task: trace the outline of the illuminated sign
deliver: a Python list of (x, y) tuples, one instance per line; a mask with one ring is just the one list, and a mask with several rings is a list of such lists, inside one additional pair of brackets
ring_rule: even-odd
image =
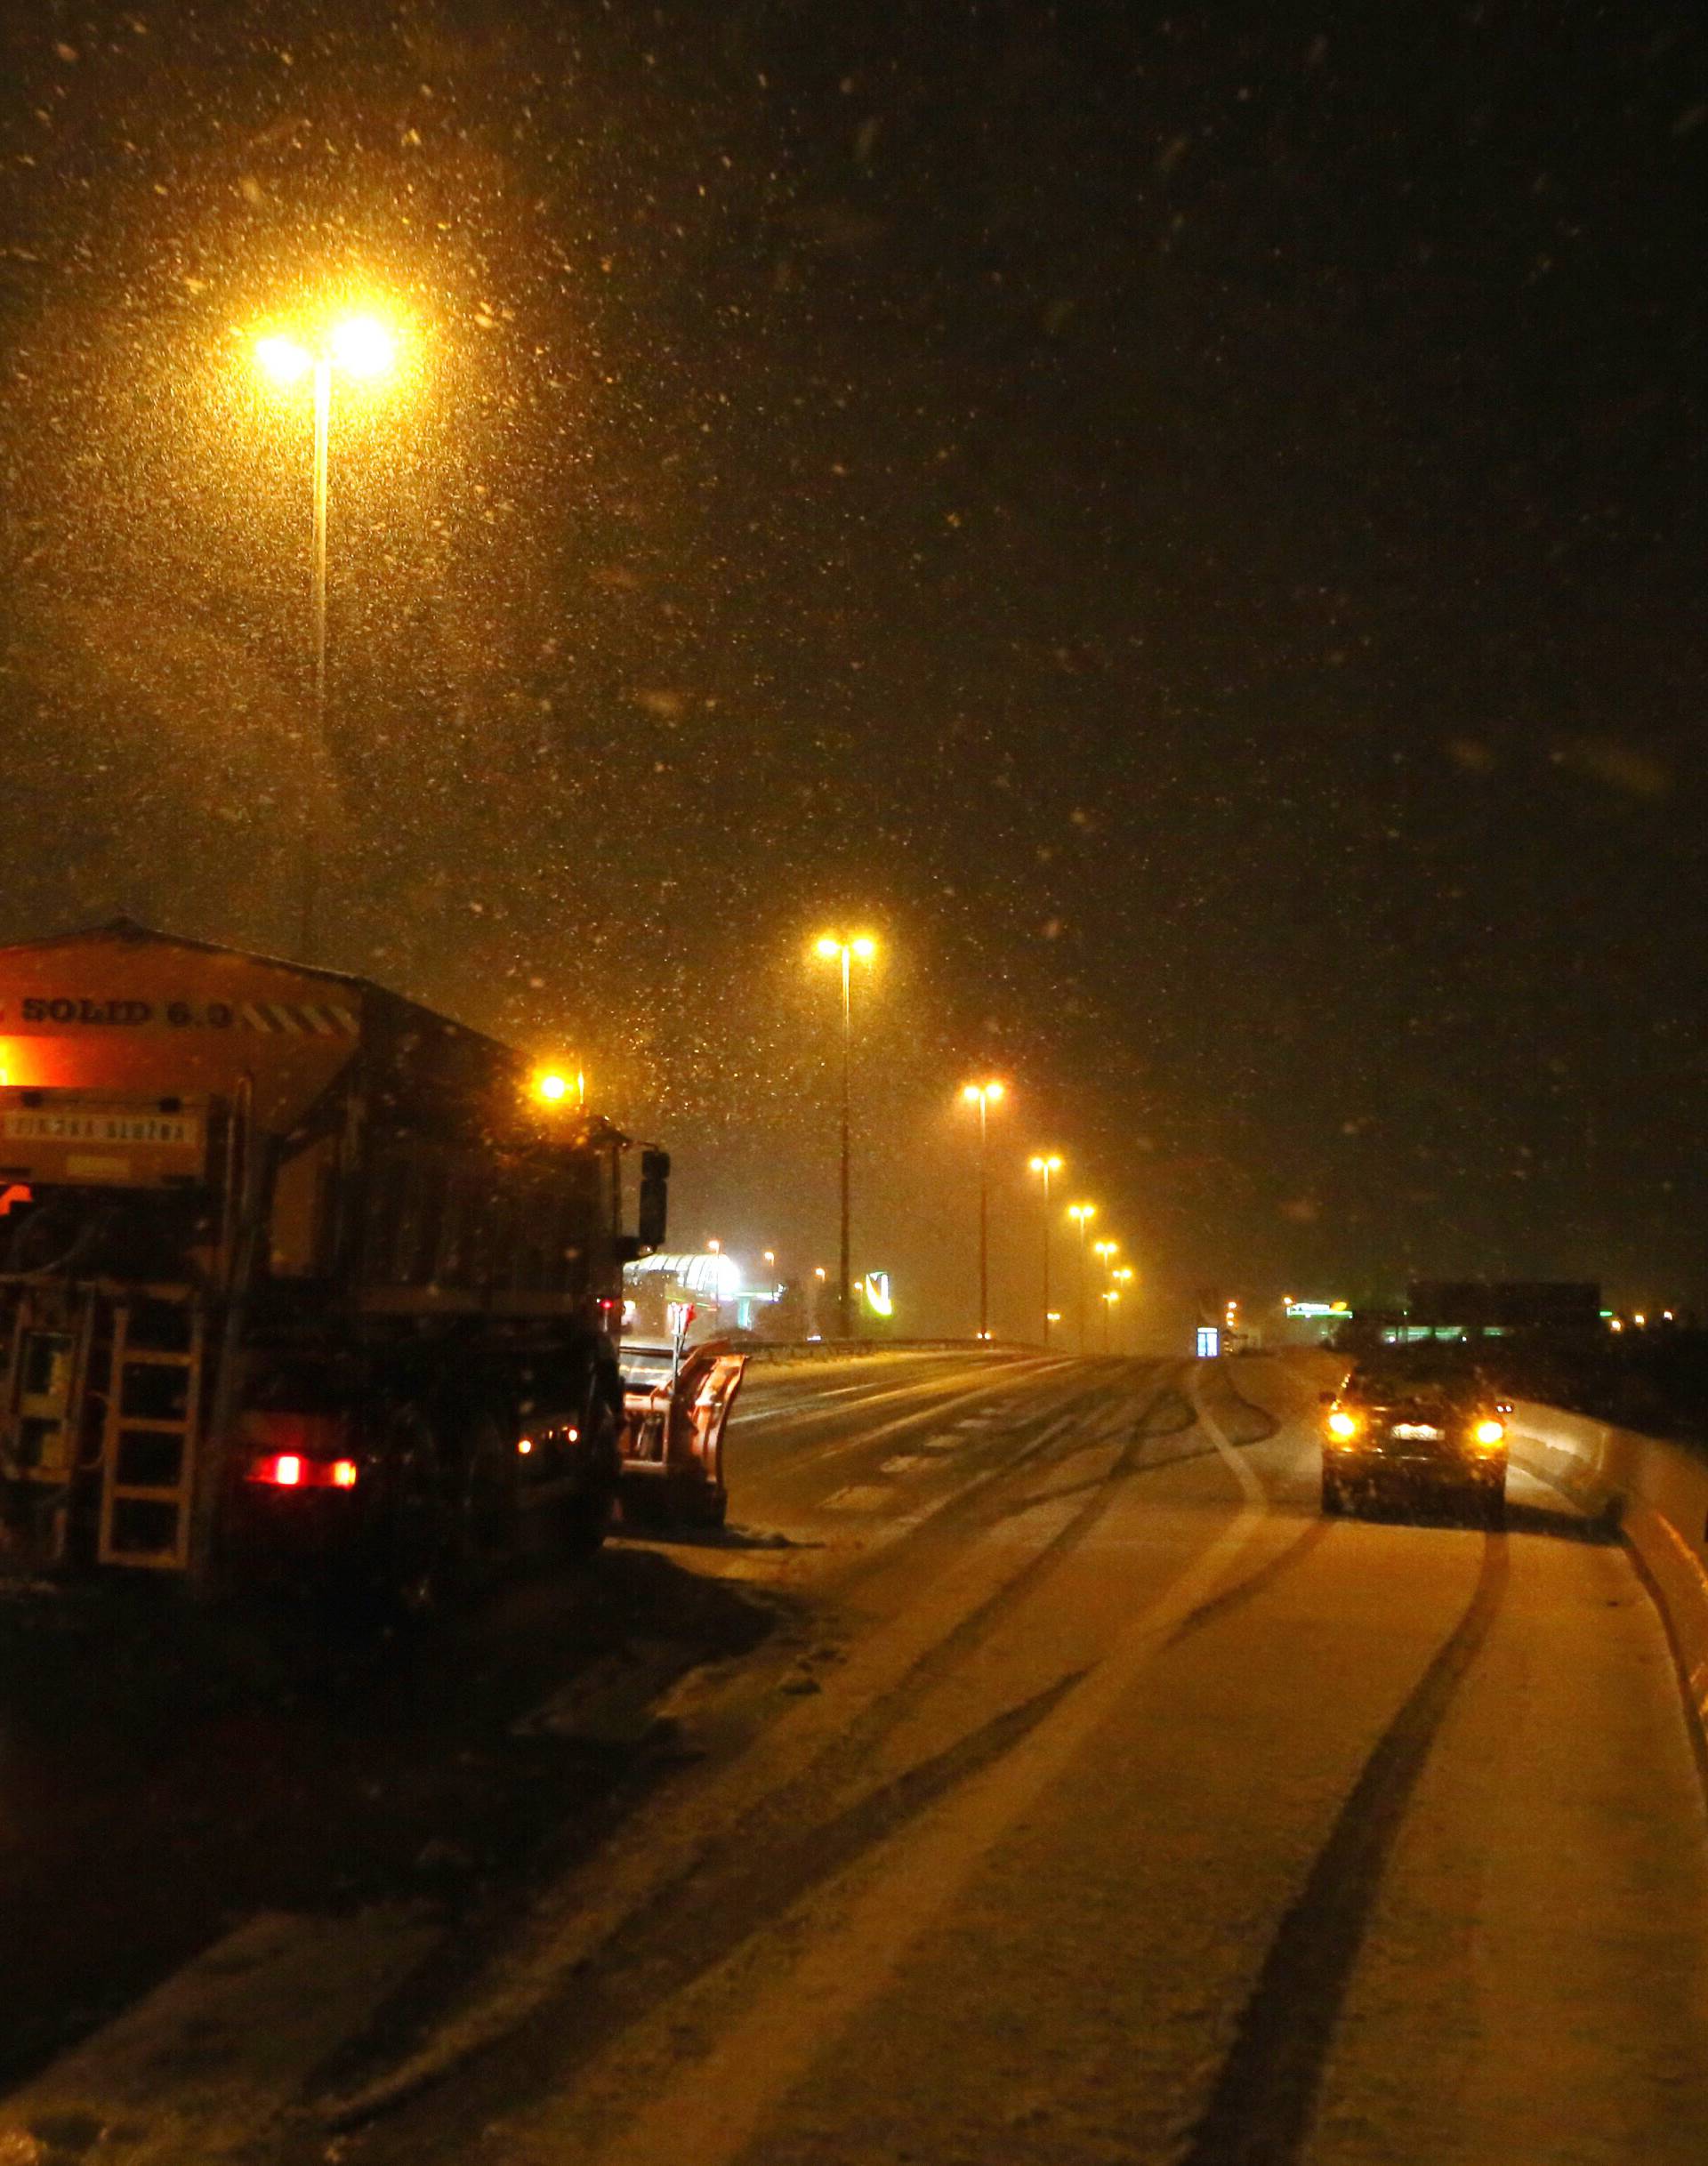
[(863, 1284), (863, 1292), (866, 1305), (874, 1315), (883, 1317), (892, 1317), (894, 1312), (890, 1275), (884, 1270), (866, 1273)]
[(1349, 1313), (1349, 1304), (1344, 1300), (1327, 1302), (1307, 1300), (1289, 1300), (1285, 1305), (1285, 1314), (1289, 1318), (1313, 1319), (1347, 1317)]

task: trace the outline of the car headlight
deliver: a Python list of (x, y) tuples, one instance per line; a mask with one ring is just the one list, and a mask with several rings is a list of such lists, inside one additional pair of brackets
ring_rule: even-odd
[(1491, 1417), (1479, 1420), (1473, 1428), (1472, 1437), (1477, 1445), (1486, 1448), (1492, 1448), (1504, 1442), (1506, 1433), (1504, 1421)]
[(1327, 1414), (1325, 1425), (1328, 1434), (1333, 1440), (1341, 1443), (1349, 1442), (1358, 1435), (1360, 1425), (1358, 1416), (1344, 1409), (1335, 1408)]

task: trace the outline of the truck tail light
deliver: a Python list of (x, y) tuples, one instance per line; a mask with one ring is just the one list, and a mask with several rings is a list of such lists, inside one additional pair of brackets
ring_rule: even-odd
[(307, 1459), (293, 1453), (259, 1455), (251, 1461), (246, 1478), (253, 1484), (280, 1488), (355, 1488), (360, 1473), (357, 1462), (348, 1459), (330, 1460)]
[(349, 1441), (349, 1422), (343, 1415), (308, 1414), (251, 1410), (243, 1417), (244, 1436), (252, 1451), (246, 1478), (253, 1484), (283, 1489), (334, 1488), (353, 1490), (360, 1478), (358, 1461), (339, 1452)]

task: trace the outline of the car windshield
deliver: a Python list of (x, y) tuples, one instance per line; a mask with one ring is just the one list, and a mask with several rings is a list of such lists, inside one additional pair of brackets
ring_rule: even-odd
[(1348, 1389), (1360, 1396), (1375, 1397), (1409, 1393), (1423, 1389), (1448, 1391), (1459, 1396), (1482, 1389), (1485, 1381), (1478, 1367), (1459, 1350), (1441, 1347), (1416, 1347), (1358, 1365), (1348, 1380)]

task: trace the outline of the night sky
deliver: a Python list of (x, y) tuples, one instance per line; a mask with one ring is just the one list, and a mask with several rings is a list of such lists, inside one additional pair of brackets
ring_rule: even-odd
[[(299, 822), (319, 837), (326, 957), (542, 1051), (574, 1051), (612, 1112), (675, 1151), (678, 1236), (834, 1262), (834, 983), (810, 939), (837, 924), (877, 934), (882, 959), (858, 986), (857, 1262), (891, 1269), (910, 1327), (973, 1322), (974, 1134), (958, 1086), (994, 1074), (1013, 1094), (993, 1124), (996, 1326), (1031, 1320), (1038, 1227), (1022, 1159), (1052, 1143), (1145, 1277), (1154, 1333), (1188, 1287), (1351, 1294), (1429, 1275), (1599, 1276), (1621, 1300), (1707, 1303), (1702, 1007), (1708, 44), (1684, 5), (1388, 6), (1248, 10), (771, 1), (651, 8), (480, 0), (114, 7), (15, 0), (0, 18), (1, 938), (23, 938), (125, 911), (195, 936), (284, 949)], [(253, 337), (331, 295), (377, 298), (404, 323), (406, 367), (391, 384), (338, 395), (333, 447), (331, 745), (307, 757), (308, 412), (255, 378)]]

